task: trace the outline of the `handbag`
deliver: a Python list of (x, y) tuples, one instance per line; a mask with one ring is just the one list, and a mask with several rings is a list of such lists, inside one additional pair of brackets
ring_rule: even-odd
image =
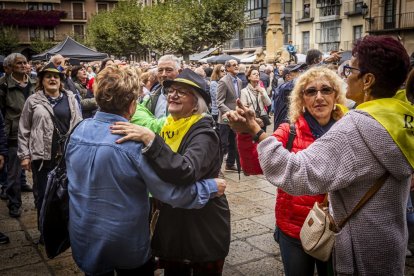
[[(69, 219), (69, 204), (68, 183), (65, 159), (66, 148), (65, 148), (56, 166), (48, 175), (48, 179), (43, 202), (40, 212), (40, 216), (39, 220), (40, 224), (40, 230), (44, 240), (45, 251), (48, 257), (52, 259), (67, 250), (70, 246), (70, 242), (68, 229)], [(70, 137), (74, 130), (79, 124), (79, 122), (71, 131), (67, 137)]]
[(324, 201), (321, 203), (316, 202), (306, 218), (300, 232), (300, 237), (303, 249), (306, 253), (319, 260), (324, 261), (328, 261), (332, 252), (334, 244), (334, 234), (339, 232), (350, 218), (365, 205), (368, 201), (381, 187), (389, 176), (389, 172), (387, 172), (382, 176), (380, 177), (374, 185), (370, 188), (353, 209), (350, 214), (343, 219), (337, 226), (333, 218), (329, 213), (328, 206), (328, 195), (326, 194)]
[[(258, 100), (258, 96), (256, 96), (256, 101), (255, 114), (256, 118), (260, 118), (262, 121), (265, 127), (271, 124), (269, 115), (267, 114), (262, 115), (261, 116), (262, 112), (260, 108)], [(253, 101), (251, 97), (250, 92), (248, 92), (248, 94), (254, 108), (254, 106)]]

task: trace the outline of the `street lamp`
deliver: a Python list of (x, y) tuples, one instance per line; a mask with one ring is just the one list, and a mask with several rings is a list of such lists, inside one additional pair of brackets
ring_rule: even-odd
[(363, 16), (364, 19), (365, 17), (368, 13), (368, 7), (366, 3), (363, 3), (362, 7), (361, 8), (361, 12)]

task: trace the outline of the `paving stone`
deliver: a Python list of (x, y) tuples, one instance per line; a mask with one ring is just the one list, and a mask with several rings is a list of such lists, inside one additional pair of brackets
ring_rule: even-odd
[(233, 242), (230, 245), (230, 250), (229, 254), (226, 259), (226, 260), (231, 266), (235, 267), (235, 265), (241, 264), (250, 261), (265, 257), (266, 255), (267, 254), (253, 247), (249, 244), (243, 241), (238, 240)]
[(53, 271), (55, 271), (57, 275), (78, 275), (83, 274), (83, 273), (75, 263), (72, 258), (71, 256), (67, 256), (63, 258), (57, 258), (50, 260), (47, 261), (47, 264), (50, 266)]
[(37, 263), (42, 262), (42, 260), (33, 246), (24, 246), (20, 247), (17, 247), (6, 250), (0, 250), (1, 269), (6, 269), (18, 267)]
[(270, 187), (261, 188), (261, 190), (270, 194), (274, 196), (272, 197), (275, 197), (277, 188), (275, 186), (271, 185)]
[[(27, 246), (31, 246), (32, 245), (31, 241), (28, 240), (24, 231), (15, 231), (11, 232), (5, 232), (5, 234), (9, 237), (10, 241), (10, 243), (3, 245), (1, 245), (1, 251), (6, 250), (8, 250), (12, 248)], [(0, 266), (1, 268), (1, 264), (0, 262)]]
[(250, 244), (271, 255), (276, 256), (280, 255), (279, 245), (276, 243), (273, 237), (273, 229), (271, 232), (260, 235), (254, 236), (246, 239), (246, 241)]
[(237, 269), (232, 267), (226, 262), (225, 262), (223, 270), (223, 274), (221, 275), (226, 276), (242, 276), (242, 274), (241, 273), (237, 271)]
[(273, 213), (274, 211), (275, 206), (276, 198), (274, 195), (273, 198), (271, 198), (257, 202), (254, 203), (271, 209), (272, 209)]
[(250, 202), (245, 202), (232, 206), (231, 207), (233, 208), (234, 212), (245, 215), (247, 217), (262, 216), (260, 215), (268, 214), (274, 212), (274, 208), (267, 208), (267, 207)]
[(0, 220), (0, 231), (4, 233), (8, 233), (13, 231), (17, 231), (21, 229), (21, 228), (20, 224), (18, 220), (14, 218), (10, 218), (9, 215), (7, 218), (3, 219)]
[(25, 228), (37, 228), (38, 226), (37, 217), (37, 213), (35, 212), (27, 212), (19, 218), (20, 222), (24, 224), (25, 226)]
[(241, 219), (245, 219), (248, 217), (244, 214), (242, 214), (232, 211), (231, 212), (231, 219), (232, 223), (234, 221), (243, 220)]
[(269, 213), (271, 214), (266, 214), (261, 216), (253, 217), (250, 219), (253, 221), (261, 224), (265, 226), (270, 229), (274, 229), (275, 227), (275, 217), (274, 213)]
[(266, 180), (262, 179), (256, 179), (256, 180), (249, 183), (249, 186), (256, 189), (262, 189), (272, 187), (276, 188)]
[(249, 176), (245, 176), (242, 171), (240, 174), (240, 181), (239, 178), (239, 174), (236, 172), (228, 172), (223, 170), (224, 175), (226, 179), (229, 179), (235, 182), (240, 183), (248, 181), (251, 181), (251, 177), (250, 179)]
[(244, 275), (267, 276), (273, 275), (274, 276), (282, 276), (284, 275), (283, 268), (282, 264), (277, 261), (277, 260), (271, 257), (268, 257), (252, 262), (247, 263), (249, 264), (244, 264), (240, 265), (237, 269)]
[(227, 182), (226, 193), (230, 194), (239, 193), (237, 192), (242, 192), (254, 189), (248, 185), (244, 183), (238, 183), (233, 181), (231, 182)]
[(258, 223), (252, 221), (248, 219), (242, 219), (244, 220), (235, 221), (231, 223), (232, 233), (235, 237), (239, 238), (244, 238), (265, 233), (269, 232), (271, 230), (270, 229)]
[(50, 272), (47, 267), (44, 263), (36, 263), (38, 264), (33, 264), (20, 267), (16, 267), (12, 269), (4, 271), (0, 269), (0, 275), (7, 276), (20, 276), (24, 275), (37, 276), (42, 276), (51, 275)]
[(271, 198), (274, 198), (274, 195), (268, 193), (258, 189), (254, 189), (249, 191), (243, 192), (238, 193), (238, 195), (245, 198), (250, 200), (251, 201), (255, 202)]

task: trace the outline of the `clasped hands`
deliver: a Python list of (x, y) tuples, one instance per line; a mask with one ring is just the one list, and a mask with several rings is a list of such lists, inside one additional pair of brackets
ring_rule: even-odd
[(237, 105), (236, 110), (226, 112), (223, 116), (223, 120), (227, 119), (229, 125), (234, 131), (242, 133), (248, 133), (253, 136), (260, 130), (260, 122), (257, 121), (261, 119), (256, 118), (254, 111), (244, 106), (238, 98), (236, 102)]

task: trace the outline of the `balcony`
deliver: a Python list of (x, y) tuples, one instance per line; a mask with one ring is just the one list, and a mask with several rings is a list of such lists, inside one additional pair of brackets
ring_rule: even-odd
[(315, 10), (311, 9), (306, 11), (304, 10), (300, 11), (296, 11), (296, 20), (294, 20), (298, 23), (312, 22), (314, 19), (314, 11)]
[(320, 20), (323, 21), (335, 20), (340, 18), (340, 11), (341, 5), (330, 5), (332, 6), (328, 6), (322, 7), (319, 9), (319, 12)]
[(86, 22), (87, 20), (87, 13), (85, 12), (76, 12), (69, 11), (71, 12), (67, 12), (65, 16), (62, 19), (62, 21), (66, 22), (71, 21), (82, 22)]
[(367, 20), (367, 28), (368, 32), (377, 33), (384, 33), (393, 31), (408, 30), (414, 30), (414, 11), (409, 13), (405, 13), (397, 14), (390, 16), (380, 16), (368, 18), (364, 18)]
[(43, 27), (52, 28), (60, 24), (60, 19), (65, 16), (66, 12), (62, 11), (54, 10), (50, 11), (38, 10), (26, 10), (6, 9), (1, 10), (0, 25), (7, 26), (30, 27)]
[(349, 17), (356, 16), (366, 15), (367, 11), (367, 7), (365, 3), (365, 9), (363, 8), (364, 4), (362, 1), (352, 1), (343, 4), (344, 10), (344, 14)]

